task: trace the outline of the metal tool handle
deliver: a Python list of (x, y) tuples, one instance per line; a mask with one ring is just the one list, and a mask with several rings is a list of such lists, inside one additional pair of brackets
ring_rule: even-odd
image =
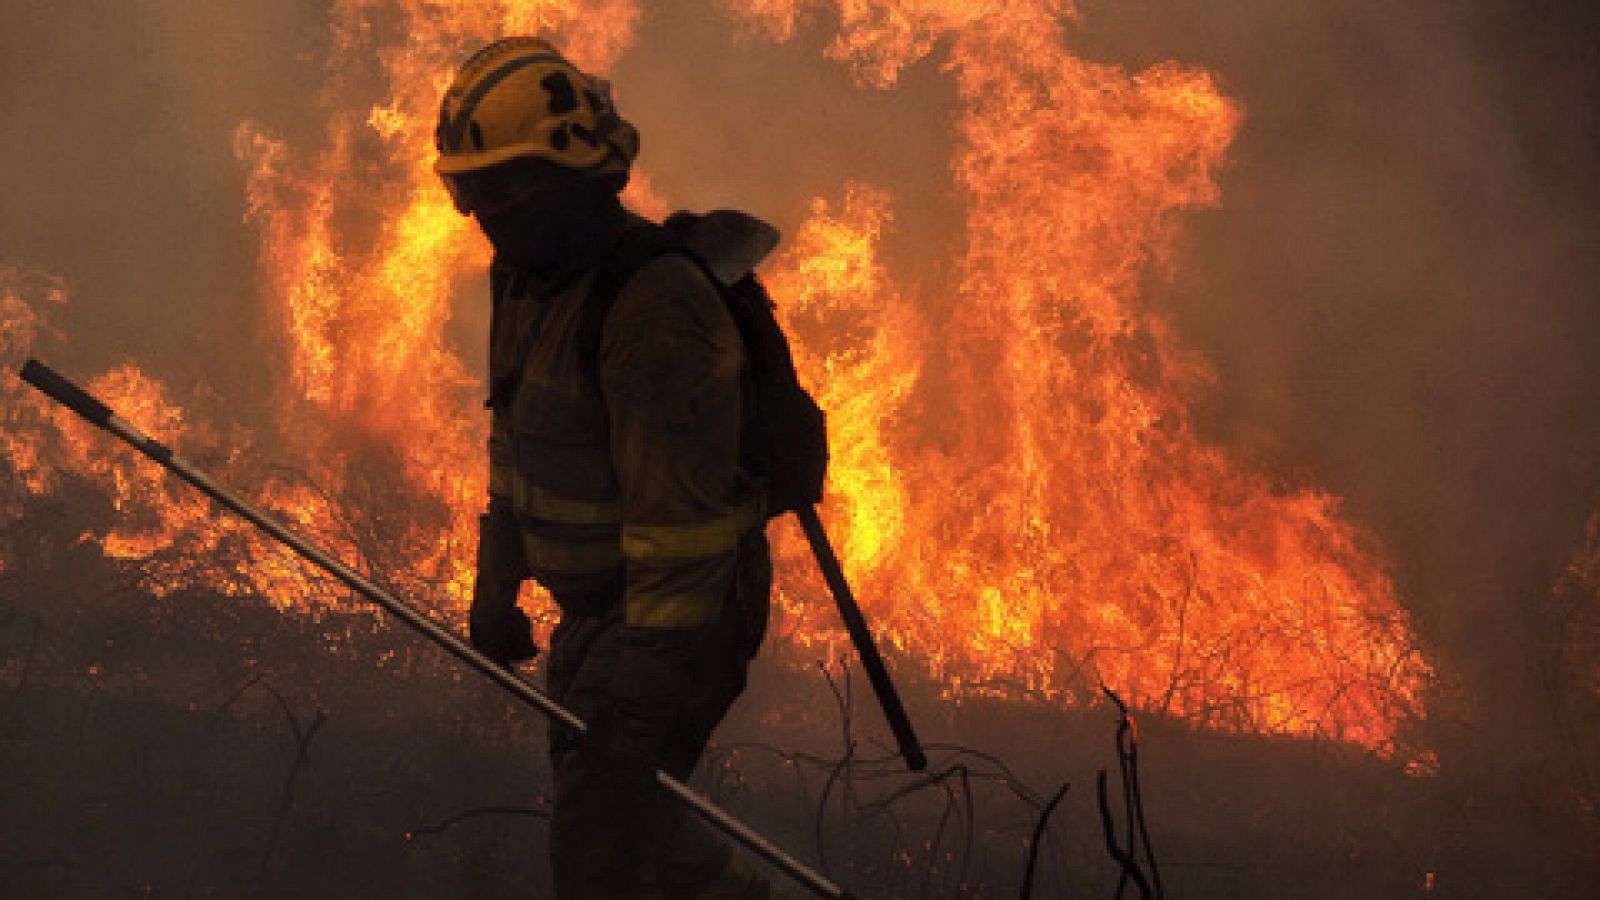
[[(225, 488), (159, 442), (146, 435), (87, 392), (31, 357), (19, 372), (21, 378), (57, 402), (119, 438), (265, 532), (374, 603), (516, 697), (560, 725), (584, 734), (586, 726), (579, 718), (513, 670), (493, 662), (425, 614), (387, 592), (326, 551), (293, 532), (264, 511)], [(852, 900), (852, 895), (731, 816), (669, 774), (658, 770), (655, 779), (669, 794), (711, 825), (821, 897), (837, 900)]]
[(927, 766), (927, 759), (851, 589), (814, 506), (807, 506), (795, 511), (824, 577), (827, 582), (851, 639), (857, 650), (872, 687), (909, 769), (922, 772)]

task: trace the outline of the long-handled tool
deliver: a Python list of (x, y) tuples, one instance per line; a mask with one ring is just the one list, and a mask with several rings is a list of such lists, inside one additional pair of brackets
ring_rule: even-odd
[(913, 771), (923, 771), (927, 765), (927, 759), (851, 589), (814, 506), (805, 506), (795, 512), (834, 598), (849, 635), (858, 652), (867, 675), (908, 767)]
[[(35, 359), (29, 359), (20, 371), (21, 378), (57, 402), (120, 439), (292, 549), (301, 556), (378, 605), (523, 702), (558, 723), (583, 734), (587, 727), (578, 717), (510, 669), (493, 662), (426, 615), (387, 592), (321, 548), (294, 533), (259, 508), (225, 488), (164, 445), (142, 433), (99, 400)], [(849, 900), (854, 896), (738, 821), (670, 775), (657, 770), (656, 781), (669, 794), (709, 824), (782, 871), (820, 897)]]

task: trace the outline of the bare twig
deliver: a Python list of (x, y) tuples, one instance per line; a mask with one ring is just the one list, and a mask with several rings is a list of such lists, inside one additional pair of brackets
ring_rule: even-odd
[(550, 818), (550, 809), (504, 806), (488, 806), (467, 810), (453, 815), (435, 824), (421, 826), (403, 833), (406, 840), (413, 840), (419, 837), (438, 835), (458, 824), (476, 818), (491, 816), (514, 816), (531, 817), (546, 820)]
[(1038, 818), (1030, 840), (1029, 849), (1020, 900), (1031, 900), (1035, 878), (1039, 850), (1052, 813), (1068, 791), (1070, 784), (1064, 783), (1044, 807)]
[[(1118, 695), (1107, 686), (1102, 685), (1103, 694), (1117, 707), (1119, 713), (1116, 746), (1127, 826), (1126, 848), (1119, 846), (1115, 839), (1106, 794), (1106, 769), (1098, 770), (1097, 791), (1103, 828), (1108, 850), (1122, 867), (1116, 895), (1119, 899), (1129, 880), (1140, 888), (1141, 897), (1150, 899), (1153, 882), (1154, 897), (1158, 900), (1164, 896), (1158, 868), (1146, 825), (1139, 779), (1137, 752), (1137, 732), (1127, 707)], [(1150, 869), (1148, 880), (1137, 858), (1140, 842)]]
[(327, 713), (319, 707), (308, 722), (302, 722), (283, 695), (267, 679), (266, 673), (258, 673), (235, 690), (215, 712), (213, 722), (251, 687), (259, 686), (275, 700), (295, 740), (296, 752), (281, 789), (273, 824), (256, 873), (256, 881), (264, 878), (267, 868), (278, 845), (282, 830), (292, 806), (295, 786), (301, 774), (309, 765), (309, 750), (311, 742), (328, 719)]
[(1139, 888), (1141, 897), (1150, 900), (1151, 896), (1150, 886), (1139, 869), (1139, 865), (1136, 859), (1118, 845), (1107, 799), (1106, 786), (1107, 771), (1101, 768), (1097, 773), (1097, 795), (1103, 832), (1108, 852), (1121, 867), (1121, 874), (1117, 891), (1117, 897), (1121, 897), (1123, 888), (1129, 879)]
[[(984, 858), (992, 842), (1014, 834), (1019, 852), (1029, 831), (1043, 835), (1041, 824), (1060, 797), (1046, 798), (1026, 784), (999, 756), (962, 745), (946, 743), (924, 745), (935, 758), (930, 772), (907, 773), (899, 753), (875, 741), (860, 741), (854, 732), (853, 699), (849, 670), (837, 673), (818, 663), (839, 715), (839, 756), (828, 756), (787, 750), (755, 741), (709, 748), (708, 758), (716, 768), (713, 780), (719, 790), (732, 783), (748, 790), (748, 778), (731, 772), (739, 755), (758, 751), (793, 771), (797, 793), (813, 814), (814, 837), (825, 872), (840, 868), (840, 859), (829, 859), (827, 839), (836, 816), (851, 820), (859, 841), (864, 822), (883, 821), (889, 861), (878, 897), (963, 896), (980, 894), (986, 881)], [(1015, 826), (985, 826), (979, 821), (983, 806), (976, 788), (986, 784), (1029, 811)], [(944, 797), (929, 831), (921, 841), (912, 841), (900, 807), (932, 789)], [(821, 792), (812, 799), (807, 774), (822, 782)], [(1030, 884), (1037, 882), (1037, 859), (1025, 877)], [(871, 788), (876, 797), (870, 800), (857, 795), (857, 788)], [(1038, 856), (1038, 839), (1025, 851)]]

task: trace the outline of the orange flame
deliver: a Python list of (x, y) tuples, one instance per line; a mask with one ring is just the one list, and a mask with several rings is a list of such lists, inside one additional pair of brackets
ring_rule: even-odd
[[(49, 414), (48, 404), (13, 380), (7, 379), (0, 391), (0, 455), (22, 486), (31, 493), (43, 493), (52, 486), (52, 470), (44, 456), (45, 440), (40, 427)], [(55, 278), (0, 266), (0, 362), (8, 372), (19, 370), (43, 324), (43, 315), (34, 307), (62, 303), (65, 287)]]
[[(1089, 700), (1102, 680), (1139, 705), (1228, 729), (1329, 735), (1379, 749), (1393, 740), (1396, 720), (1418, 713), (1428, 668), (1415, 652), (1391, 583), (1325, 492), (1280, 488), (1195, 436), (1187, 408), (1212, 377), (1160, 320), (1139, 307), (1138, 280), (1170, 239), (1176, 212), (1218, 202), (1215, 172), (1241, 117), (1207, 74), (1168, 63), (1133, 76), (1067, 54), (1060, 19), (1067, 3), (840, 3), (842, 29), (827, 53), (852, 63), (863, 82), (889, 88), (902, 68), (945, 40), (963, 105), (954, 174), (968, 196), (967, 240), (953, 320), (937, 329), (901, 298), (873, 255), (873, 243), (889, 218), (888, 197), (857, 185), (835, 215), (820, 206), (770, 278), (803, 349), (801, 368), (832, 415), (837, 449), (829, 508), (877, 623), (954, 687), (993, 687)], [(907, 420), (907, 402), (924, 360), (954, 360), (957, 387), (941, 414), (953, 423)], [(753, 7), (749, 19), (780, 39), (792, 33), (801, 5), (765, 2)], [(790, 554), (786, 575), (804, 563)]]
[[(891, 90), (904, 67), (939, 51), (961, 98), (952, 175), (966, 202), (965, 242), (954, 279), (910, 296), (877, 256), (880, 237), (893, 226), (894, 197), (841, 171), (842, 196), (820, 200), (765, 275), (793, 337), (802, 374), (830, 415), (834, 457), (826, 515), (870, 619), (891, 644), (958, 695), (977, 691), (1091, 703), (1103, 681), (1134, 705), (1217, 728), (1333, 737), (1387, 752), (1430, 678), (1383, 567), (1326, 492), (1281, 486), (1196, 436), (1189, 411), (1213, 375), (1139, 299), (1139, 282), (1164, 254), (1182, 212), (1218, 203), (1216, 174), (1242, 115), (1206, 72), (1168, 63), (1135, 74), (1074, 58), (1065, 48), (1066, 0), (838, 0), (753, 0), (729, 5), (754, 34), (787, 41), (814, 12), (832, 10), (840, 25), (826, 55), (851, 65), (865, 88)], [(332, 11), (334, 51), (321, 146), (296, 147), (247, 122), (236, 133), (253, 219), (262, 230), (262, 270), (292, 374), (281, 398), (280, 426), (304, 478), (256, 477), (262, 495), (307, 531), (459, 622), (470, 586), (474, 519), (484, 499), (486, 422), (477, 381), (446, 334), (458, 298), (479, 306), (486, 246), (451, 208), (430, 169), (437, 100), (456, 63), (478, 44), (508, 32), (547, 31), (582, 65), (604, 71), (629, 47), (639, 10), (632, 1), (341, 0)], [(796, 533), (777, 529), (782, 612), (798, 646), (837, 646), (841, 635)], [(232, 555), (225, 588), (263, 593), (282, 606), (304, 606), (309, 576), (281, 555), (235, 532), (210, 531), (197, 546)], [(187, 421), (133, 372), (122, 370), (100, 385), (182, 435)], [(108, 553), (137, 556), (200, 526), (171, 514), (155, 529), (106, 537)], [(641, 174), (628, 200), (656, 215), (668, 207)], [(127, 473), (117, 496), (139, 496), (150, 487)], [(26, 463), (26, 442), (7, 434), (7, 454)]]

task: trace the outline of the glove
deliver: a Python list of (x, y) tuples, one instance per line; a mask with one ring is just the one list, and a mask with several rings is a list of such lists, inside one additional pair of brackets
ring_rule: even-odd
[(508, 501), (491, 496), (488, 512), (480, 517), (478, 557), (472, 604), (469, 613), (469, 641), (475, 649), (497, 663), (507, 665), (537, 656), (538, 650), (531, 637), (531, 621), (517, 605), (517, 597), (522, 581), (530, 574), (523, 555), (520, 531)]
[(489, 659), (504, 666), (534, 658), (540, 651), (531, 636), (531, 621), (523, 611), (515, 606), (496, 610), (480, 609), (475, 601), (469, 616), (469, 637), (471, 645)]

